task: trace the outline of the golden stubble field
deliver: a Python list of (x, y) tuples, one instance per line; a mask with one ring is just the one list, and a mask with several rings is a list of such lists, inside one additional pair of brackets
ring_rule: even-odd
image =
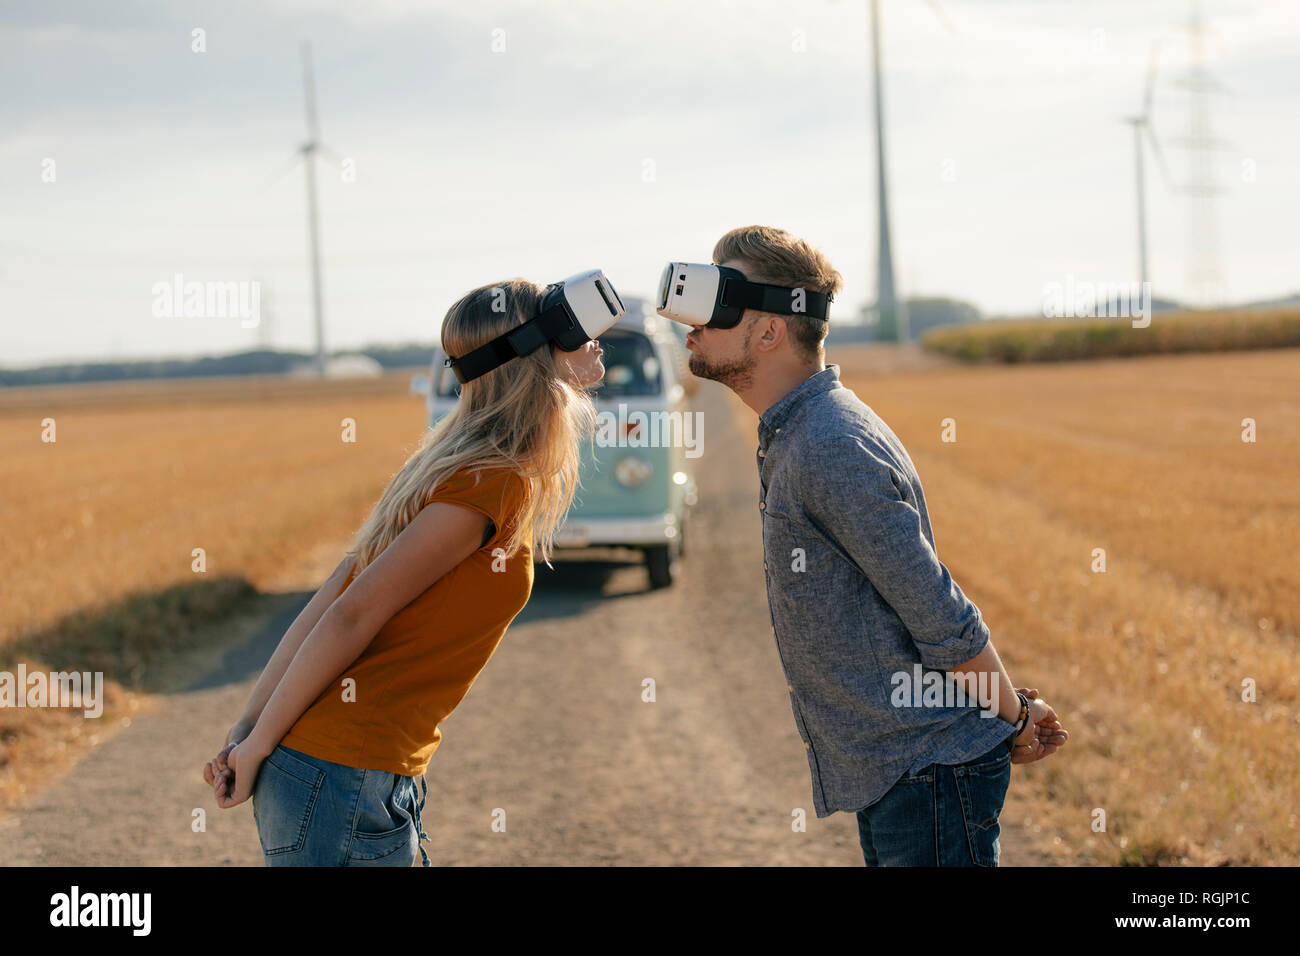
[[(1008, 807), (1031, 819), (1034, 838), (1064, 861), (1159, 863), (1294, 863), (1300, 856), (1300, 709), (1296, 543), (1300, 540), (1300, 350), (1164, 357), (1021, 367), (961, 367), (911, 353), (857, 347), (831, 351), (846, 380), (904, 439), (924, 482), (940, 556), (983, 611), (1014, 680), (1040, 688), (1074, 735), (1066, 750), (1042, 764), (1017, 770)], [(62, 767), (168, 687), (163, 651), (170, 640), (199, 654), (193, 619), (219, 619), (249, 593), (313, 589), (335, 563), (387, 480), (416, 445), (424, 407), (405, 390), (410, 373), (394, 372), (378, 380), (322, 383), (248, 379), (0, 391), (0, 545), (11, 558), (0, 597), (0, 666), (41, 662), (40, 643), (62, 643), (57, 660), (103, 660), (112, 685), (103, 719), (90, 731), (78, 712), (0, 710), (0, 807)], [(154, 634), (154, 646), (120, 654), (89, 646), (99, 631), (67, 623), (79, 612), (127, 631)], [(41, 443), (41, 420), (56, 421), (58, 442)], [(1241, 420), (1256, 421), (1258, 441), (1243, 444)], [(195, 547), (206, 552), (207, 574), (191, 570)], [(342, 441), (343, 419), (355, 420), (357, 443)], [(735, 464), (739, 479), (753, 479), (749, 457)], [(1093, 572), (1095, 548), (1105, 548), (1106, 571)], [(173, 586), (188, 589), (182, 602), (160, 599)], [(957, 441), (942, 442), (943, 420), (951, 418)]]
[[(871, 350), (846, 349), (830, 354), (846, 384), (883, 417), (906, 444), (922, 478), (940, 557), (983, 612), (1014, 682), (1034, 686), (1060, 711), (1073, 739), (1060, 754), (1013, 777), (1013, 798), (1031, 815), (1040, 834), (1102, 862), (1295, 864), (1300, 858), (1300, 646), (1300, 350), (1176, 356), (1010, 367), (961, 367), (890, 375), (878, 373)], [(1255, 420), (1256, 442), (1242, 442), (1245, 418)], [(956, 442), (943, 442), (944, 419), (953, 420)], [(1093, 571), (1097, 548), (1105, 550), (1105, 573)]]
[[(0, 596), (0, 670), (25, 660), (29, 671), (67, 660), (67, 668), (104, 670), (106, 708), (101, 720), (83, 721), (80, 710), (0, 710), (0, 808), (13, 802), (26, 788), (71, 762), (86, 746), (128, 724), (132, 714), (150, 707), (150, 691), (172, 690), (180, 676), (172, 650), (207, 639), (193, 630), (249, 606), (250, 595), (316, 588), (341, 556), (381, 490), (417, 442), (424, 423), (424, 405), (407, 391), (410, 372), (395, 372), (376, 379), (322, 382), (259, 377), (0, 390), (0, 547), (11, 559)], [(42, 442), (43, 420), (54, 420), (56, 442)], [(201, 548), (207, 566), (202, 575), (193, 569), (194, 550)], [(345, 418), (355, 422), (355, 442), (344, 441)], [(95, 645), (120, 638), (121, 654)], [(164, 593), (172, 586), (184, 590), (178, 598)], [(59, 645), (56, 653), (40, 653), (50, 643)]]

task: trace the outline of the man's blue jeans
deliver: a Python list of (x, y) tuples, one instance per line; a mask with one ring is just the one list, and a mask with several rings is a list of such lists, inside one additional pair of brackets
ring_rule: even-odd
[(857, 812), (861, 845), (867, 866), (998, 866), (999, 857), (999, 818), (1009, 784), (1011, 769), (1009, 745), (1002, 743), (984, 755), (959, 765), (933, 764), (900, 779), (879, 801)]

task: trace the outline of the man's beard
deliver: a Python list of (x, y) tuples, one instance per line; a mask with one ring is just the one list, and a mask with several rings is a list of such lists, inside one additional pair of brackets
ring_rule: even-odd
[(716, 381), (735, 391), (747, 390), (752, 387), (754, 363), (752, 358), (721, 364), (708, 364), (699, 354), (691, 354), (688, 370), (697, 377)]
[(700, 378), (714, 380), (737, 392), (751, 389), (753, 382), (753, 372), (755, 363), (749, 351), (750, 340), (752, 332), (752, 325), (746, 332), (743, 347), (744, 357), (738, 360), (722, 363), (711, 364), (698, 353), (691, 353), (688, 365), (690, 372)]

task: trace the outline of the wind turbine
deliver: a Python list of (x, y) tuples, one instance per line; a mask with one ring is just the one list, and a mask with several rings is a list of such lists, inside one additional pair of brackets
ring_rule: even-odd
[(316, 154), (320, 145), (316, 109), (310, 45), (305, 42), (302, 47), (303, 77), (308, 138), (298, 149), (304, 160), (309, 227), (309, 249), (312, 277), (312, 290), (318, 374), (323, 378), (326, 373), (326, 360), (324, 340), (324, 323), (319, 248), (319, 226), (315, 166)]
[[(896, 295), (889, 218), (884, 133), (880, 30), (878, 0), (869, 0), (868, 28), (873, 76), (873, 95), (876, 141), (878, 220), (877, 309), (879, 325), (878, 338), (905, 343), (909, 339), (906, 311), (900, 308)], [(955, 29), (935, 0), (925, 0), (927, 6), (950, 33), (956, 35)]]
[(304, 41), (301, 49), (307, 133), (307, 140), (296, 149), (296, 154), (280, 172), (267, 180), (262, 189), (267, 189), (297, 166), (300, 159), (304, 162), (308, 224), (308, 249), (310, 258), (314, 323), (316, 343), (316, 366), (318, 375), (325, 376), (327, 367), (324, 337), (324, 323), (323, 286), (320, 259), (320, 247), (316, 168), (317, 155), (338, 166), (338, 156), (320, 140), (316, 107), (315, 88), (310, 45)]
[(315, 167), (316, 155), (320, 146), (310, 45), (304, 42), (302, 50), (304, 86), (308, 139), (299, 149), (304, 159), (309, 225), (309, 245), (312, 274), (313, 307), (316, 337), (317, 366), (319, 375), (324, 378), (326, 371), (326, 358), (324, 340), (324, 324), (319, 247), (319, 229)]
[(1127, 117), (1124, 121), (1132, 126), (1134, 138), (1139, 263), (1139, 282), (1149, 282), (1143, 137), (1149, 144), (1161, 170), (1162, 178), (1169, 184), (1169, 176), (1163, 155), (1151, 122), (1159, 43), (1156, 39), (1152, 44), (1145, 85), (1142, 112), (1138, 115)]

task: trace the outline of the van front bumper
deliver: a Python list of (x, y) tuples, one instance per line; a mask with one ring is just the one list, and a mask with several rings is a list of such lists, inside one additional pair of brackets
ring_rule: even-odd
[(566, 521), (556, 533), (555, 544), (557, 548), (613, 547), (619, 546), (642, 547), (671, 543), (679, 534), (678, 521), (674, 514), (666, 513), (661, 515), (629, 518), (576, 516)]

